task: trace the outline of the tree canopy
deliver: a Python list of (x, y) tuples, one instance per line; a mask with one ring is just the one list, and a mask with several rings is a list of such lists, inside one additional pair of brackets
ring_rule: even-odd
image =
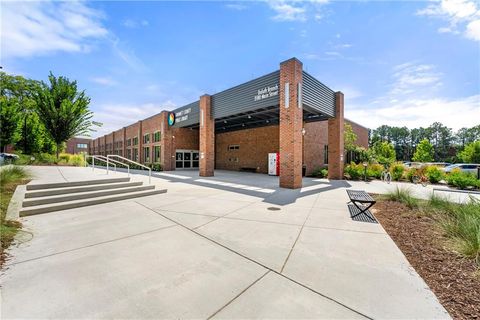
[(434, 161), (434, 149), (432, 145), (427, 139), (423, 139), (419, 144), (414, 154), (412, 159), (413, 161), (424, 162), (430, 162)]
[(84, 91), (78, 91), (76, 81), (71, 81), (65, 77), (56, 77), (50, 72), (49, 79), (49, 84), (42, 82), (39, 89), (36, 92), (35, 98), (37, 105), (37, 112), (40, 120), (46, 128), (49, 135), (57, 146), (57, 157), (61, 145), (69, 139), (77, 135), (87, 135), (90, 131), (92, 124), (91, 118), (93, 114), (89, 109), (90, 98), (85, 95)]

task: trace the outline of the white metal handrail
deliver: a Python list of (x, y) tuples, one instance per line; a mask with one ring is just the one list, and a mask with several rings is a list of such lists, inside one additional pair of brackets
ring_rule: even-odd
[[(84, 155), (85, 167), (87, 167), (87, 158), (92, 158), (92, 172), (95, 168), (95, 159), (102, 161), (107, 163), (107, 175), (109, 172), (109, 159), (104, 156), (98, 155), (88, 155), (86, 154)], [(115, 173), (116, 171), (116, 166), (113, 162), (112, 164), (113, 164), (115, 168)], [(123, 164), (122, 162), (121, 164)]]
[(149, 184), (151, 184), (151, 168), (150, 168), (147, 166), (141, 164), (137, 162), (121, 156), (117, 155), (107, 155), (107, 159), (110, 159), (110, 157), (115, 157), (134, 164), (141, 167), (146, 168), (148, 171), (149, 169)]
[(130, 171), (130, 167), (129, 165), (119, 161), (111, 159), (107, 157), (101, 156), (106, 159), (107, 159), (107, 174), (108, 172), (108, 166), (109, 162), (112, 162), (112, 164), (116, 164), (115, 163), (120, 165), (128, 167), (127, 168), (127, 173), (129, 177)]

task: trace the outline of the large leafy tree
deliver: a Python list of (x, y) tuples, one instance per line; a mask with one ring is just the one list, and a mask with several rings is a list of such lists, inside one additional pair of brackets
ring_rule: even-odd
[(424, 162), (432, 162), (434, 159), (434, 149), (432, 145), (427, 139), (423, 139), (419, 144), (413, 156), (413, 161)]
[(351, 125), (347, 123), (345, 123), (344, 128), (344, 147), (346, 151), (355, 151), (357, 147), (356, 143), (357, 141), (357, 135), (355, 134)]
[(63, 143), (69, 139), (77, 135), (88, 135), (93, 124), (91, 120), (93, 114), (89, 109), (90, 98), (86, 96), (84, 91), (78, 92), (76, 81), (71, 81), (65, 77), (56, 77), (50, 72), (49, 79), (49, 85), (42, 82), (35, 97), (37, 105), (37, 112), (40, 120), (44, 125), (50, 137), (55, 143), (57, 147), (56, 154), (58, 159), (59, 152)]
[[(18, 133), (19, 141), (16, 141), (16, 148), (20, 149), (27, 154), (37, 150), (32, 149), (32, 145), (31, 142), (41, 140), (41, 135), (35, 136), (36, 128), (31, 125), (35, 123), (35, 119), (30, 121), (31, 116), (35, 117), (35, 111), (36, 107), (34, 98), (34, 94), (38, 88), (39, 82), (34, 80), (28, 79), (21, 76), (12, 75), (2, 72), (0, 74), (0, 95), (5, 98), (10, 100), (12, 99), (16, 101), (18, 113)], [(14, 143), (13, 139), (10, 143)]]
[(463, 151), (459, 153), (458, 158), (462, 161), (468, 163), (480, 163), (480, 140), (468, 144), (466, 145), (464, 150)]
[(378, 141), (373, 144), (371, 153), (372, 151), (373, 158), (377, 160), (381, 165), (387, 166), (391, 165), (396, 159), (396, 155), (394, 146), (390, 143), (385, 141)]
[(0, 96), (0, 149), (3, 153), (5, 150), (6, 145), (12, 144), (14, 141), (18, 126), (18, 122), (20, 118), (20, 114), (18, 111), (18, 102), (16, 99), (8, 98), (4, 96)]

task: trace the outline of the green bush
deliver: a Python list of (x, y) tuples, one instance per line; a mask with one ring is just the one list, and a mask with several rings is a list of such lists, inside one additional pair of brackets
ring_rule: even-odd
[(435, 166), (427, 166), (425, 170), (425, 175), (428, 179), (430, 183), (437, 183), (442, 180), (443, 180), (445, 175), (443, 171), (439, 167)]
[(398, 181), (403, 177), (403, 174), (405, 170), (405, 166), (400, 162), (395, 162), (397, 163), (393, 163), (390, 168), (390, 172), (393, 180)]
[(382, 172), (384, 171), (384, 167), (380, 164), (369, 164), (367, 168), (367, 176), (369, 177), (373, 177), (380, 180)]
[(447, 183), (460, 189), (465, 189), (469, 187), (478, 187), (479, 183), (478, 181), (479, 181), (473, 174), (469, 173), (463, 172), (459, 169), (455, 169), (446, 176)]
[(347, 174), (349, 178), (353, 180), (357, 180), (362, 177), (363, 177), (364, 173), (364, 166), (361, 164), (356, 164), (353, 162), (350, 163), (350, 164), (346, 166), (344, 170), (345, 174)]
[(36, 159), (34, 161), (33, 159), (33, 164), (57, 164), (57, 160), (55, 156), (51, 154), (45, 153), (39, 153), (32, 156)]
[(315, 177), (320, 178), (324, 178), (328, 176), (328, 170), (327, 168), (323, 168), (319, 166), (315, 167), (312, 173), (312, 176)]
[(59, 154), (59, 162), (61, 162), (68, 163), (70, 159), (71, 155), (66, 153), (63, 153)]
[(79, 154), (74, 154), (76, 155), (70, 155), (68, 162), (68, 165), (77, 166), (84, 166), (85, 164), (84, 158), (83, 155)]
[(160, 163), (154, 163), (152, 164), (151, 165), (151, 169), (154, 171), (163, 171), (162, 167)]
[(409, 169), (408, 169), (405, 175), (407, 180), (411, 182), (413, 182), (413, 176), (418, 175), (418, 171), (420, 171), (416, 168), (411, 168)]

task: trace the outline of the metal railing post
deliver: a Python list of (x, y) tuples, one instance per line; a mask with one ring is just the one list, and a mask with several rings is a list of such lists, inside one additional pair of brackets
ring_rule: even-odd
[(109, 173), (109, 165), (108, 156), (107, 158), (107, 162), (106, 160), (107, 166), (107, 176)]

